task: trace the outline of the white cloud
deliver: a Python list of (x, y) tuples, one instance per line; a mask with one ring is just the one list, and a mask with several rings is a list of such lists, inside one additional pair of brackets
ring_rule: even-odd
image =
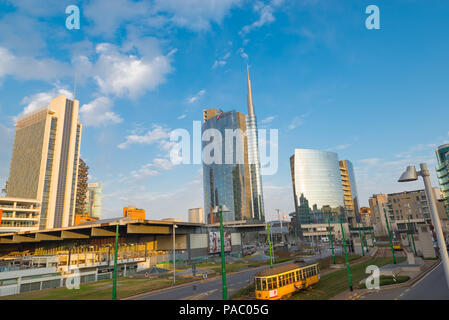
[(206, 91), (207, 90), (203, 89), (201, 90), (196, 94), (188, 98), (187, 97), (187, 101), (190, 105), (191, 104), (199, 100), (206, 92)]
[(86, 126), (98, 127), (107, 125), (111, 123), (115, 124), (120, 123), (124, 120), (120, 116), (111, 111), (113, 104), (110, 98), (104, 97), (99, 97), (87, 104), (82, 105), (79, 112), (81, 117), (82, 124)]
[(303, 116), (298, 117), (297, 115), (296, 117), (294, 117), (292, 121), (288, 127), (289, 130), (292, 130), (304, 124)]
[(246, 60), (248, 60), (248, 56), (245, 52), (243, 48), (239, 48), (238, 53), (239, 51), (240, 56)]
[(178, 117), (176, 118), (179, 120), (186, 118), (187, 116), (188, 115), (184, 114)]
[(134, 22), (147, 16), (150, 14), (150, 4), (143, 1), (121, 0), (116, 0), (112, 1), (108, 0), (92, 0), (84, 8), (83, 13), (87, 19), (93, 22), (93, 25), (88, 28), (89, 32), (95, 35), (99, 35), (112, 36), (121, 25), (127, 22)]
[(153, 130), (147, 131), (147, 133), (143, 135), (138, 135), (134, 134), (132, 135), (126, 136), (126, 141), (118, 145), (118, 148), (123, 149), (127, 148), (133, 144), (141, 144), (150, 145), (156, 143), (160, 143), (161, 146), (165, 146), (170, 134), (170, 130), (161, 126), (157, 125), (153, 125)]
[[(64, 88), (57, 86), (49, 91), (43, 92), (38, 93), (31, 96), (27, 96), (22, 99), (21, 104), (26, 105), (23, 111), (19, 116), (19, 117), (33, 112), (44, 107), (48, 106), (51, 100), (61, 95), (63, 95), (70, 99), (73, 99), (73, 93)], [(13, 119), (17, 121), (17, 117)]]
[(139, 169), (139, 170), (131, 172), (131, 177), (135, 180), (141, 180), (146, 178), (155, 176), (159, 175), (159, 172), (156, 170), (149, 168), (153, 165), (152, 164), (148, 164), (143, 166)]
[(212, 68), (213, 69), (217, 68), (219, 65), (220, 67), (226, 65), (227, 62), (224, 60), (216, 60), (213, 65)]
[(37, 59), (27, 56), (17, 56), (13, 54), (6, 48), (0, 47), (0, 79), (5, 76), (9, 75), (21, 80), (46, 80), (59, 79), (70, 74), (71, 67), (67, 64), (51, 59)]
[(179, 27), (183, 27), (195, 31), (208, 31), (211, 27), (211, 23), (221, 24), (222, 21), (227, 14), (229, 14), (232, 8), (238, 6), (243, 0), (154, 0), (155, 11), (161, 14), (166, 14), (169, 18), (170, 22)]
[(156, 168), (164, 170), (169, 170), (173, 168), (173, 164), (170, 160), (161, 158), (156, 158), (155, 160), (154, 158), (152, 165)]
[(265, 5), (262, 1), (258, 1), (253, 5), (253, 10), (259, 14), (259, 19), (251, 24), (243, 27), (239, 34), (243, 36), (249, 33), (253, 30), (261, 27), (267, 24), (269, 24), (275, 21), (274, 15), (273, 15), (275, 7), (279, 6), (284, 2), (280, 0), (274, 0)]
[(261, 121), (262, 124), (267, 124), (272, 122), (276, 117), (277, 116), (270, 116), (262, 120)]
[(103, 43), (96, 46), (96, 51), (99, 56), (94, 68), (94, 78), (103, 94), (113, 94), (120, 97), (127, 96), (134, 98), (141, 95), (148, 90), (153, 90), (160, 84), (165, 82), (167, 74), (173, 71), (170, 64), (171, 56), (176, 50), (172, 50), (168, 55), (158, 55), (154, 57), (150, 57), (144, 56), (140, 58), (131, 54), (124, 54), (116, 46), (107, 43)]

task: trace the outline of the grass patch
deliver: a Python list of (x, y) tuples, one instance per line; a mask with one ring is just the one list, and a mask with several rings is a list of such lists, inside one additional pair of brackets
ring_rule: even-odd
[[(411, 278), (408, 276), (396, 276), (396, 278), (393, 278), (393, 276), (386, 276), (382, 275), (381, 277), (380, 275), (380, 280), (379, 282), (380, 286), (402, 283), (407, 281)], [(363, 283), (359, 285), (360, 290), (361, 289), (366, 289), (366, 287), (365, 283)]]
[[(322, 275), (320, 280), (313, 289), (309, 290), (301, 291), (293, 295), (290, 299), (295, 300), (327, 300), (349, 289), (348, 277), (346, 268), (340, 270), (323, 275)], [(373, 258), (358, 264), (350, 266), (350, 268), (353, 286), (357, 285), (358, 282), (368, 276), (365, 272), (367, 266), (372, 265), (376, 265), (379, 267), (392, 263), (392, 257), (381, 257), (379, 258)], [(397, 259), (398, 263), (405, 261), (404, 256)]]
[[(112, 300), (112, 280), (103, 280), (97, 282), (80, 285), (80, 289), (74, 289), (70, 290), (65, 287), (37, 291), (33, 291), (16, 295), (1, 297), (0, 300)], [(136, 294), (172, 286), (173, 280), (167, 277), (152, 279), (132, 279), (125, 277), (119, 277), (117, 281), (117, 298), (119, 299), (128, 297)], [(177, 277), (176, 284), (181, 284), (194, 280), (191, 278), (185, 278)]]
[(252, 283), (241, 289), (232, 294), (230, 297), (231, 300), (247, 300), (252, 297), (254, 296), (254, 292), (255, 288), (254, 282), (252, 282)]

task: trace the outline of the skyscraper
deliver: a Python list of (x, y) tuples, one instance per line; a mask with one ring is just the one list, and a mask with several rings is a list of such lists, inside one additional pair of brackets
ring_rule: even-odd
[[(339, 219), (345, 219), (344, 200), (344, 196), (337, 153), (325, 151), (306, 149), (295, 149), (295, 153), (290, 158), (291, 173), (294, 196), (296, 214), (299, 219), (297, 219), (299, 224), (326, 223), (328, 218), (332, 221), (339, 221)], [(300, 226), (295, 227), (300, 228)]]
[(86, 208), (89, 215), (90, 216), (99, 219), (101, 219), (102, 207), (102, 192), (103, 184), (101, 183), (88, 183), (87, 185), (86, 202)]
[(23, 116), (17, 120), (7, 191), (7, 196), (20, 198), (37, 199), (41, 204), (39, 228), (46, 229), (73, 226), (74, 216), (78, 166), (82, 127), (79, 121), (78, 111), (79, 105), (79, 100), (70, 100), (64, 96), (59, 96), (51, 101), (49, 105), (28, 115)]
[(438, 160), (437, 174), (441, 188), (442, 197), (442, 201), (444, 205), (447, 217), (449, 218), (449, 144), (445, 144), (438, 147), (436, 151), (437, 160)]
[(203, 160), (204, 208), (208, 223), (217, 222), (217, 214), (213, 212), (218, 205), (224, 205), (230, 210), (223, 213), (223, 221), (233, 221), (246, 220), (250, 222), (264, 221), (264, 209), (258, 148), (257, 127), (252, 98), (251, 83), (249, 77), (249, 71), (247, 67), (248, 95), (247, 99), (248, 107), (248, 116), (234, 110), (226, 112), (216, 108), (203, 111), (203, 118), (202, 133), (212, 135), (219, 131), (219, 149), (210, 150), (208, 141), (203, 141), (203, 153), (216, 160), (212, 162)]
[(252, 98), (252, 91), (248, 64), (247, 66), (247, 84), (248, 88), (247, 103), (248, 107), (247, 128), (248, 150), (248, 157), (250, 173), (250, 178), (252, 198), (252, 210), (254, 219), (257, 220), (264, 221), (264, 208), (262, 184), (261, 180), (258, 142), (257, 129), (257, 124)]
[(343, 189), (344, 195), (344, 202), (346, 214), (348, 221), (350, 225), (355, 227), (357, 223), (361, 223), (359, 208), (358, 200), (358, 196), (356, 184), (354, 171), (352, 163), (348, 160), (339, 161), (340, 171)]

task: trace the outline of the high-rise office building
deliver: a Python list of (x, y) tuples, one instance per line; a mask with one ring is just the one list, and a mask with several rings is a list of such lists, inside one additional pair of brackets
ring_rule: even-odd
[[(294, 220), (301, 224), (314, 224), (327, 223), (328, 219), (331, 221), (337, 222), (341, 219), (345, 220), (344, 200), (344, 196), (337, 153), (325, 151), (306, 149), (295, 149), (294, 153), (290, 158), (291, 173), (296, 213), (298, 219)], [(300, 229), (300, 224), (295, 228)]]
[(82, 128), (78, 117), (79, 100), (70, 100), (64, 96), (59, 96), (51, 101), (49, 105), (30, 114), (20, 117), (17, 122), (6, 196), (39, 200), (41, 206), (39, 228), (46, 229), (73, 226), (74, 218), (78, 165)]
[(195, 223), (204, 223), (204, 219), (203, 208), (193, 208), (188, 210), (188, 222)]
[(354, 171), (352, 163), (348, 160), (339, 161), (340, 171), (344, 195), (344, 203), (346, 214), (348, 220), (348, 224), (354, 227), (361, 222), (359, 209), (357, 189), (356, 184)]
[(204, 208), (208, 223), (218, 222), (218, 214), (214, 212), (216, 207), (220, 205), (225, 206), (230, 211), (223, 211), (223, 221), (234, 221), (245, 220), (249, 222), (257, 222), (264, 221), (264, 208), (259, 158), (256, 120), (252, 98), (251, 83), (249, 77), (248, 69), (248, 116), (234, 110), (225, 113), (220, 109), (209, 109), (203, 111), (203, 120), (202, 131), (203, 135), (208, 130), (212, 133), (218, 131), (221, 136), (220, 146), (222, 150), (209, 150), (208, 145), (212, 142), (203, 141), (203, 153), (207, 150), (211, 151), (206, 155), (214, 159), (213, 161), (203, 161)]
[(104, 184), (96, 182), (98, 183), (88, 183), (87, 185), (86, 202), (86, 209), (89, 216), (99, 219), (101, 219), (102, 207), (102, 199), (103, 185)]
[(436, 151), (437, 161), (438, 159), (437, 175), (441, 189), (442, 197), (441, 195), (441, 200), (443, 203), (448, 220), (449, 218), (449, 144), (444, 144), (446, 145), (439, 146)]

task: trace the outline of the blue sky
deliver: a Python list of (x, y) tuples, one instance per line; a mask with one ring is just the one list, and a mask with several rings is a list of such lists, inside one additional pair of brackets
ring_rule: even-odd
[[(90, 168), (91, 181), (104, 182), (104, 218), (119, 216), (124, 204), (145, 208), (149, 219), (172, 217), (187, 219), (187, 208), (203, 206), (201, 165), (172, 165), (168, 160), (170, 130), (181, 128), (192, 131), (192, 121), (202, 120), (202, 109), (218, 107), (246, 113), (246, 63), (250, 65), (254, 104), (260, 127), (279, 129), (279, 168), (276, 175), (262, 177), (267, 218), (278, 208), (284, 215), (294, 210), (289, 163), (294, 148), (310, 148), (336, 151), (341, 159), (350, 159), (354, 165), (361, 203), (366, 205), (370, 194), (423, 188), (421, 183), (400, 184), (396, 182), (405, 166), (426, 161), (430, 167), (435, 187), (435, 147), (449, 141), (449, 79), (449, 6), (446, 1), (392, 1), (270, 0), (260, 1), (238, 0), (155, 0), (151, 1), (105, 0), (77, 1), (73, 0), (19, 1), (0, 0), (0, 149), (0, 184), (7, 180), (14, 136), (14, 118), (44, 105), (59, 94), (72, 95), (75, 69), (78, 81), (76, 97), (80, 102), (82, 122), (84, 126), (81, 153)], [(72, 4), (80, 7), (81, 30), (67, 30), (65, 8)], [(380, 30), (367, 30), (365, 8), (372, 3), (380, 8)]]

